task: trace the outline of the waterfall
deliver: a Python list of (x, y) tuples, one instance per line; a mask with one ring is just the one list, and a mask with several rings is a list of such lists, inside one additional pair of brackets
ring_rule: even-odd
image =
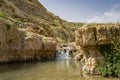
[(70, 47), (63, 47), (59, 49), (58, 49), (56, 53), (56, 59), (71, 59), (70, 54), (70, 50), (71, 52)]

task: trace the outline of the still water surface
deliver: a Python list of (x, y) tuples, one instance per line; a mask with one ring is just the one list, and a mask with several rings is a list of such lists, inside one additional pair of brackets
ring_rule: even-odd
[(104, 78), (98, 76), (87, 78), (84, 77), (81, 71), (82, 66), (81, 63), (73, 61), (74, 60), (55, 60), (57, 61), (41, 62), (32, 63), (34, 62), (25, 63), (9, 64), (0, 65), (0, 80), (118, 80), (120, 79)]

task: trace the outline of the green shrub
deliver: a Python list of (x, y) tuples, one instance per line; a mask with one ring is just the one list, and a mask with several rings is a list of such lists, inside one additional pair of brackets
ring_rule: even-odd
[(101, 52), (105, 59), (105, 64), (99, 68), (99, 70), (102, 75), (102, 76), (107, 77), (111, 76), (114, 77), (120, 77), (120, 42), (116, 41), (118, 40), (116, 39), (114, 40), (112, 45), (100, 45), (99, 48), (100, 52)]
[(1, 10), (0, 12), (0, 17), (2, 17), (6, 18), (6, 16)]
[(6, 27), (7, 31), (11, 28), (11, 25), (8, 23), (6, 23)]
[(60, 43), (67, 43), (67, 41), (62, 39), (63, 38), (57, 37), (56, 36), (56, 40)]

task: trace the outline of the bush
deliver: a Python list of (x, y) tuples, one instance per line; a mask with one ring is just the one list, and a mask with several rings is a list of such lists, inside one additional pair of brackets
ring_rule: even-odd
[(2, 17), (6, 18), (6, 16), (1, 10), (0, 12), (0, 17)]
[(6, 23), (6, 27), (7, 31), (11, 28), (11, 25), (8, 23)]
[(60, 43), (67, 43), (67, 41), (62, 39), (63, 38), (57, 37), (56, 36), (56, 40)]
[(100, 45), (99, 48), (100, 52), (101, 52), (105, 59), (105, 64), (99, 68), (99, 70), (102, 75), (102, 76), (107, 77), (111, 76), (114, 77), (120, 77), (120, 42), (116, 41), (118, 40), (116, 39), (114, 40), (112, 45)]

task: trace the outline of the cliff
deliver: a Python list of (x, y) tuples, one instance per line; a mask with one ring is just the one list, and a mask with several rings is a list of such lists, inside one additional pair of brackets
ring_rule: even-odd
[(0, 42), (0, 62), (5, 62), (20, 61), (33, 60), (52, 59), (54, 58), (54, 56), (56, 49), (57, 43), (65, 43), (70, 42), (75, 40), (74, 31), (80, 26), (84, 24), (82, 23), (73, 23), (63, 20), (57, 16), (50, 12), (37, 0), (0, 0)]
[(119, 38), (120, 36), (120, 25), (118, 24), (87, 24), (77, 30), (76, 33), (76, 44), (80, 47), (79, 50), (80, 53), (76, 56), (76, 59), (79, 55), (81, 61), (84, 62), (83, 72), (85, 73), (94, 74), (98, 74), (98, 66), (103, 65), (104, 61), (104, 57), (102, 55), (99, 50), (99, 46), (104, 45), (112, 45), (112, 41), (116, 38)]
[(8, 62), (19, 61), (36, 60), (41, 60), (45, 59), (47, 60), (54, 59), (54, 57), (56, 49), (56, 45), (57, 45), (55, 40), (54, 39), (50, 37), (46, 37), (42, 35), (37, 34), (32, 32), (28, 32), (27, 30), (19, 28), (16, 27), (18, 26), (14, 23), (3, 18), (0, 18), (0, 38), (1, 36), (0, 41), (0, 62)]

